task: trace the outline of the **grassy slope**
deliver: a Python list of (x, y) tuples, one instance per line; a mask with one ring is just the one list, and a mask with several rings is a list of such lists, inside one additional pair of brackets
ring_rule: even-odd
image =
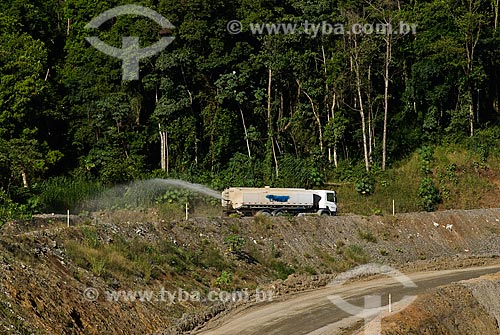
[[(500, 196), (500, 159), (495, 155), (490, 155), (484, 162), (479, 155), (457, 146), (450, 146), (446, 147), (437, 147), (434, 152), (434, 160), (432, 164), (433, 179), (436, 185), (440, 190), (442, 200), (437, 209), (463, 209), (497, 207)], [(341, 213), (372, 214), (379, 211), (383, 214), (392, 213), (392, 200), (395, 200), (396, 212), (409, 212), (420, 211), (418, 189), (422, 176), (420, 168), (420, 158), (416, 152), (411, 157), (398, 163), (395, 167), (377, 175), (377, 181), (374, 194), (370, 196), (361, 196), (354, 190), (354, 184), (343, 184), (336, 187), (338, 196)]]

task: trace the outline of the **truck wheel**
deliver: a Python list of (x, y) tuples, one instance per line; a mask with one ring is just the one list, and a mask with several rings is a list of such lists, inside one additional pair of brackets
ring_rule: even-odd
[(330, 212), (327, 210), (318, 210), (317, 214), (320, 216), (330, 216)]
[(278, 209), (276, 211), (275, 209), (272, 213), (273, 216), (282, 216), (286, 215), (286, 212), (282, 211), (284, 210)]
[(271, 213), (267, 210), (259, 210), (256, 214), (256, 216), (271, 216)]

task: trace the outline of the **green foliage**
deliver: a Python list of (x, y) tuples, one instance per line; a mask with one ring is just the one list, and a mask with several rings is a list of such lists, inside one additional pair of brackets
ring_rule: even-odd
[(135, 155), (130, 155), (127, 157), (123, 157), (123, 152), (117, 148), (105, 148), (101, 149), (95, 146), (84, 159), (82, 168), (86, 169), (81, 173), (88, 178), (97, 178), (105, 184), (123, 183), (129, 181), (140, 179), (144, 170), (143, 159), (141, 156)]
[(243, 238), (239, 236), (232, 234), (231, 234), (224, 239), (224, 244), (228, 247), (228, 251), (231, 252), (240, 252), (245, 242)]
[[(439, 190), (435, 185), (432, 176), (432, 165), (434, 161), (434, 149), (429, 146), (424, 146), (418, 150), (419, 158), (420, 156), (421, 171), (424, 176), (421, 181), (418, 188), (419, 205), (421, 209), (428, 211), (432, 211), (436, 209), (437, 204), (441, 201), (441, 196)], [(451, 166), (453, 169), (454, 167), (452, 164)]]
[(237, 152), (228, 162), (228, 166), (221, 174), (221, 178), (220, 185), (216, 185), (220, 188), (243, 186), (250, 187), (258, 187), (263, 186), (262, 164), (254, 158), (250, 158), (246, 155)]
[(430, 177), (424, 177), (421, 182), (418, 189), (418, 195), (420, 200), (420, 204), (421, 208), (427, 211), (431, 211), (435, 210), (437, 204), (441, 201), (441, 197), (438, 189), (435, 185), (433, 179)]
[(100, 242), (98, 238), (97, 231), (95, 228), (91, 227), (83, 227), (82, 230), (83, 238), (86, 245), (90, 247), (95, 249), (99, 247), (100, 246)]
[(371, 195), (374, 192), (375, 188), (375, 181), (372, 177), (368, 176), (365, 176), (357, 181), (355, 185), (355, 188), (358, 193), (359, 194), (365, 196)]
[(230, 287), (233, 281), (233, 276), (232, 272), (226, 271), (224, 270), (219, 277), (216, 278), (215, 283), (218, 287), (225, 288), (226, 288)]
[[(346, 35), (268, 34), (257, 35), (248, 33), (249, 24), (260, 22), (302, 22), (319, 19), (330, 22), (348, 22), (362, 19), (368, 22), (402, 21), (417, 24), (418, 39), (411, 33), (392, 39), (388, 115), (387, 164), (397, 169), (419, 146), (424, 178), (431, 175), (433, 162), (432, 147), (443, 144), (466, 144), (475, 154), (475, 170), (486, 170), (488, 158), (499, 151), (497, 94), (500, 75), (496, 35), (490, 6), (481, 1), (461, 2), (447, 0), (401, 3), (397, 8), (391, 3), (366, 5), (347, 1), (315, 3), (257, 1), (250, 4), (240, 0), (231, 3), (188, 0), (184, 2), (159, 1), (142, 3), (171, 21), (176, 28), (169, 32), (176, 39), (166, 50), (141, 62), (139, 81), (122, 82), (121, 60), (108, 56), (89, 46), (84, 37), (94, 34), (110, 45), (120, 48), (123, 36), (138, 36), (143, 48), (159, 40), (159, 26), (147, 18), (122, 16), (95, 30), (84, 29), (87, 22), (101, 13), (123, 3), (109, 0), (100, 0), (89, 3), (80, 0), (24, 2), (16, 0), (2, 3), (0, 25), (0, 187), (7, 190), (13, 201), (25, 205), (31, 197), (17, 198), (13, 194), (26, 182), (30, 188), (50, 176), (71, 175), (109, 185), (141, 179), (159, 167), (159, 129), (168, 133), (169, 171), (164, 174), (182, 176), (220, 189), (231, 186), (321, 187), (325, 181), (354, 182), (356, 192), (370, 197), (350, 199), (369, 213), (370, 202), (400, 189), (403, 182), (395, 171), (390, 186), (374, 189), (381, 160), (384, 99), (385, 39), (375, 34), (357, 36), (356, 42)], [(44, 210), (53, 210), (74, 205), (78, 197), (68, 193), (68, 202), (60, 194), (53, 198), (41, 186), (29, 192), (44, 192), (40, 204)], [(410, 210), (418, 188), (412, 181), (410, 195), (398, 194), (403, 210)], [(243, 21), (244, 33), (236, 35), (227, 34), (226, 23), (236, 17)], [(371, 179), (364, 176), (364, 146), (369, 150)], [(357, 112), (361, 96), (365, 113), (364, 121)], [(453, 191), (449, 186), (438, 185), (444, 190)], [(370, 207), (387, 208), (383, 204)], [(363, 79), (358, 88), (357, 78)]]
[(202, 265), (211, 262), (219, 268), (221, 257), (211, 248), (203, 248), (208, 253), (201, 255), (193, 254), (169, 241), (160, 241), (156, 243), (150, 243), (142, 239), (127, 239), (119, 235), (112, 236), (113, 243), (107, 244), (102, 242), (97, 227), (83, 227), (81, 231), (82, 235), (82, 241), (71, 240), (64, 242), (69, 258), (79, 266), (91, 271), (98, 276), (106, 278), (112, 277), (120, 279), (124, 276), (134, 275), (147, 282), (152, 279), (162, 279), (167, 272), (173, 276), (185, 274), (189, 267)]
[(424, 146), (418, 150), (417, 151), (419, 155), (421, 162), (421, 170), (423, 174), (430, 174), (431, 172), (431, 168), (433, 160), (434, 151), (432, 147), (428, 146)]
[(31, 218), (31, 213), (27, 205), (20, 205), (11, 200), (5, 191), (0, 187), (0, 227), (7, 222), (14, 220), (26, 220)]
[(156, 198), (155, 202), (158, 204), (165, 203), (174, 204), (179, 204), (183, 206), (187, 203), (191, 202), (190, 201), (194, 196), (193, 192), (181, 189), (173, 189), (175, 190), (171, 190), (167, 191), (162, 195)]
[(214, 245), (211, 244), (208, 240), (204, 240), (200, 249), (197, 253), (196, 258), (196, 263), (206, 268), (214, 268), (219, 271), (221, 271), (226, 268), (227, 268), (227, 264), (224, 260), (224, 258)]
[(365, 241), (373, 243), (377, 243), (377, 239), (375, 235), (372, 232), (368, 231), (363, 231), (359, 230), (358, 233), (358, 237)]
[(305, 266), (304, 269), (305, 272), (313, 276), (318, 274), (318, 273), (313, 267), (309, 266)]
[(346, 259), (354, 264), (363, 264), (368, 262), (369, 258), (365, 251), (361, 246), (357, 245), (350, 245), (346, 248), (344, 248), (343, 254)]
[(484, 129), (479, 130), (474, 137), (467, 139), (466, 145), (468, 149), (478, 156), (475, 161), (475, 164), (479, 167), (483, 169), (487, 167), (486, 163), (491, 154), (498, 154), (500, 151), (498, 148), (498, 143), (500, 143), (500, 138), (499, 134), (500, 128), (497, 126), (492, 126), (492, 127)]
[(293, 267), (282, 261), (277, 261), (273, 260), (270, 264), (270, 267), (275, 273), (276, 278), (284, 280), (288, 278), (288, 276), (294, 273), (295, 273), (295, 269)]
[[(454, 209), (458, 208), (469, 209), (476, 208), (481, 203), (485, 206), (495, 206), (495, 192), (497, 188), (492, 180), (500, 168), (498, 154), (491, 150), (485, 163), (486, 170), (478, 163), (481, 158), (478, 152), (468, 149), (468, 145), (448, 144), (449, 145), (435, 147), (431, 169), (432, 175), (422, 176), (421, 161), (419, 155), (414, 153), (411, 157), (400, 162), (395, 167), (383, 172), (373, 172), (378, 186), (375, 193), (368, 197), (360, 197), (351, 183), (347, 182), (338, 183), (334, 186), (339, 198), (339, 203), (342, 213), (354, 213), (366, 215), (379, 214), (378, 208), (384, 215), (392, 213), (392, 200), (394, 199), (396, 213), (417, 211), (424, 210), (418, 193), (421, 182), (424, 177), (432, 178), (435, 186), (439, 191), (441, 199), (434, 208), (443, 209)], [(386, 181), (386, 186), (382, 187), (382, 181)]]
[(65, 213), (68, 209), (73, 210), (78, 209), (84, 202), (99, 194), (103, 189), (100, 183), (79, 178), (61, 177), (54, 177), (42, 182), (39, 186), (40, 190), (39, 201), (39, 210), (47, 212), (60, 212)]
[(323, 176), (312, 159), (300, 159), (290, 155), (285, 155), (279, 162), (279, 176), (274, 184), (277, 187), (291, 187), (310, 188), (321, 185), (323, 182)]

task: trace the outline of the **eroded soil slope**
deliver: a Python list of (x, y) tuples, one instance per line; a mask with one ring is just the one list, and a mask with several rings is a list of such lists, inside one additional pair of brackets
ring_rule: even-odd
[(426, 294), (421, 296), (410, 306), (398, 314), (385, 318), (382, 323), (382, 334), (387, 335), (425, 334), (434, 335), (443, 334), (466, 335), (473, 335), (500, 334), (500, 274), (482, 276), (481, 278), (455, 283), (435, 289)]
[[(225, 311), (230, 306), (217, 302), (183, 302), (171, 304), (157, 301), (142, 302), (106, 301), (104, 292), (116, 290), (178, 290), (207, 292), (213, 289), (231, 290), (271, 288), (279, 295), (327, 284), (333, 275), (362, 262), (377, 262), (395, 266), (406, 271), (481, 264), (500, 255), (500, 209), (483, 209), (467, 211), (451, 211), (366, 217), (356, 216), (288, 218), (207, 218), (184, 221), (170, 221), (150, 213), (107, 213), (74, 221), (69, 228), (59, 219), (37, 219), (30, 222), (15, 222), (5, 225), (0, 231), (0, 333), (73, 334), (130, 334), (186, 331)], [(97, 299), (86, 299), (85, 290), (90, 287), (97, 289), (100, 295)]]

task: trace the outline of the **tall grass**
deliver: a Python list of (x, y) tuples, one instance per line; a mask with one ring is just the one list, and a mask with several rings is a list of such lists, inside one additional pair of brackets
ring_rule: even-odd
[(336, 187), (340, 214), (355, 213), (353, 214), (370, 215), (376, 213), (388, 214), (392, 212), (392, 200), (395, 199), (396, 212), (405, 212), (418, 211), (418, 186), (421, 181), (419, 160), (418, 155), (414, 154), (409, 158), (396, 166), (384, 172), (378, 172), (375, 176), (375, 188), (373, 194), (369, 195), (362, 195), (357, 192), (355, 188), (355, 183), (343, 183)]
[(436, 158), (436, 166), (434, 169), (435, 178), (437, 179), (443, 201), (440, 208), (447, 209), (459, 208), (466, 209), (494, 206), (498, 195), (498, 186), (494, 184), (499, 182), (499, 170), (497, 153), (493, 152), (488, 157), (483, 155), (483, 153), (472, 150), (466, 150), (456, 145), (444, 147), (438, 147), (435, 154)]
[(43, 211), (54, 212), (63, 212), (68, 209), (78, 210), (81, 204), (85, 201), (99, 193), (103, 190), (103, 186), (97, 182), (78, 178), (62, 177), (55, 177), (43, 182), (41, 186), (41, 192), (39, 198), (40, 209)]
[[(438, 209), (465, 209), (498, 206), (494, 200), (498, 198), (500, 181), (500, 163), (499, 154), (492, 150), (486, 159), (481, 153), (456, 144), (454, 145), (439, 146), (434, 149), (433, 161), (430, 167), (433, 179), (440, 192), (442, 202), (438, 205)], [(375, 213), (392, 214), (392, 201), (395, 200), (395, 209), (397, 213), (418, 211), (422, 210), (418, 193), (419, 185), (422, 179), (421, 164), (418, 154), (414, 153), (413, 155), (384, 172), (380, 171), (373, 172), (376, 181), (374, 193), (368, 196), (360, 195), (355, 189), (355, 183), (342, 183), (333, 188), (337, 191), (340, 214), (354, 213), (355, 214), (370, 215)]]

